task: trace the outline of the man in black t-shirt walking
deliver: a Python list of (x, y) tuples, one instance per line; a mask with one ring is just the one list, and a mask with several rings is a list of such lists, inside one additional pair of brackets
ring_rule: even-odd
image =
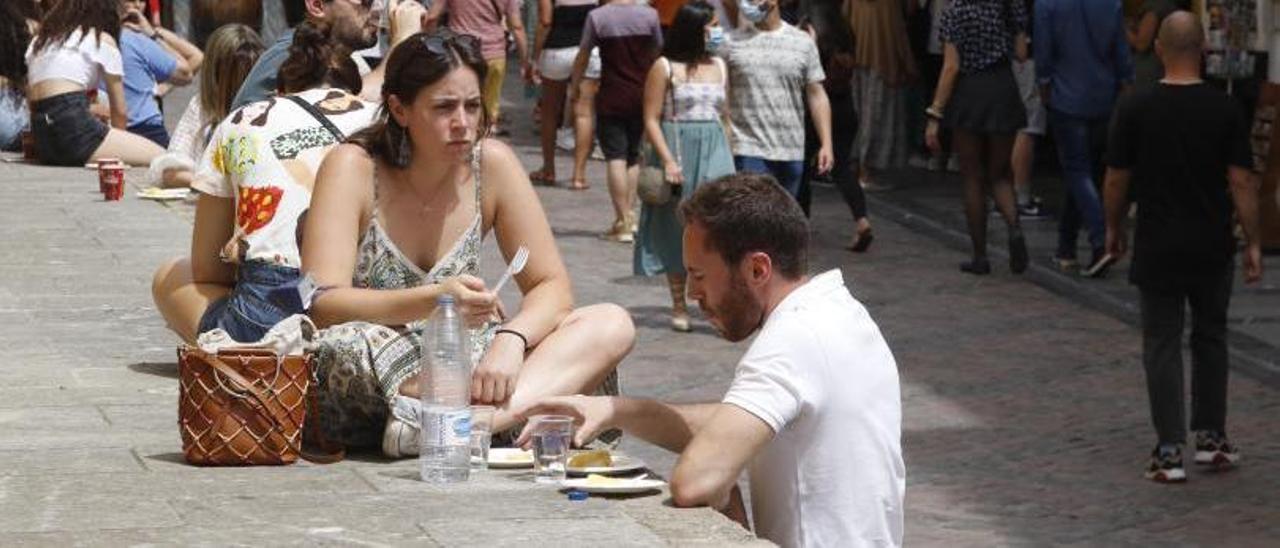
[(1105, 195), (1108, 253), (1119, 258), (1126, 250), (1125, 218), (1129, 180), (1135, 182), (1138, 215), (1130, 280), (1139, 287), (1143, 337), (1143, 358), (1152, 417), (1159, 441), (1144, 476), (1158, 482), (1180, 482), (1186, 479), (1181, 450), (1187, 437), (1181, 351), (1185, 305), (1191, 308), (1192, 394), (1191, 428), (1195, 431), (1195, 463), (1229, 467), (1239, 460), (1239, 451), (1226, 439), (1225, 424), (1229, 364), (1226, 343), (1226, 322), (1234, 275), (1233, 206), (1246, 241), (1242, 263), (1245, 283), (1256, 283), (1262, 275), (1258, 217), (1258, 184), (1253, 174), (1247, 124), (1241, 112), (1228, 96), (1199, 79), (1203, 29), (1189, 12), (1176, 12), (1162, 22), (1155, 48), (1167, 71), (1159, 85), (1131, 94), (1118, 105), (1109, 145)]

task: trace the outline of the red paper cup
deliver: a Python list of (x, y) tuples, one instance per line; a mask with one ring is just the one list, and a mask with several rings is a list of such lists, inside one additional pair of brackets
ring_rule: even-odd
[(124, 191), (124, 171), (125, 167), (119, 163), (99, 166), (100, 180), (104, 186), (104, 199), (108, 201), (118, 201), (122, 199)]
[(107, 167), (115, 165), (120, 165), (123, 163), (119, 160), (114, 158), (104, 158), (97, 161), (100, 187), (100, 192), (106, 195), (108, 190)]

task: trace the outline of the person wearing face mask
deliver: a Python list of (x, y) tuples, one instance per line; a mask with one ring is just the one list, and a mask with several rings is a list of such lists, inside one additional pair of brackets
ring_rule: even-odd
[[(733, 173), (734, 167), (722, 123), (725, 113), (727, 72), (723, 60), (712, 56), (712, 51), (723, 43), (724, 36), (714, 7), (704, 0), (692, 0), (678, 10), (667, 33), (663, 54), (648, 72), (644, 96), (644, 118), (646, 134), (653, 147), (655, 157), (641, 160), (664, 166), (667, 182), (676, 186), (682, 197), (689, 197), (703, 181)], [(679, 200), (674, 198), (665, 205), (642, 205), (634, 256), (634, 274), (646, 276), (666, 273), (673, 302), (672, 329), (687, 333), (691, 328), (685, 300), (685, 270), (682, 258), (682, 226), (676, 210)]]
[(831, 116), (829, 100), (823, 87), (825, 76), (816, 44), (808, 34), (783, 21), (777, 0), (739, 0), (736, 6), (724, 5), (735, 20), (739, 14), (752, 25), (733, 32), (717, 52), (726, 62), (729, 74), (730, 118), (736, 167), (740, 171), (770, 174), (794, 197), (798, 197), (805, 168), (805, 115), (806, 104), (812, 118), (820, 145), (814, 159), (816, 174), (821, 175), (831, 170), (834, 160), (831, 139)]

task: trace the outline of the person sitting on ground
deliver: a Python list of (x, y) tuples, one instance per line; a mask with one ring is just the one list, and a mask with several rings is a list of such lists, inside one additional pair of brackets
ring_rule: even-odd
[(199, 92), (192, 97), (174, 131), (166, 153), (152, 161), (149, 178), (165, 187), (177, 188), (190, 186), (194, 167), (206, 148), (210, 132), (229, 114), (231, 102), (248, 72), (264, 49), (263, 43), (258, 34), (249, 27), (241, 24), (228, 24), (216, 30), (207, 41), (204, 68), (199, 76)]
[(0, 150), (21, 150), (22, 145), (21, 138), (23, 132), (29, 129), (29, 116), (26, 98), (27, 65), (23, 53), (31, 43), (33, 36), (38, 29), (39, 9), (34, 0), (15, 0), (0, 3)]
[[(390, 55), (380, 117), (371, 128), (334, 150), (321, 167), (303, 244), (303, 268), (323, 290), (309, 312), (316, 325), (327, 328), (318, 335), (314, 366), (319, 382), (319, 412), (329, 439), (350, 446), (376, 446), (381, 437), (383, 453), (392, 458), (418, 453), (417, 321), (430, 316), (440, 295), (453, 294), (473, 329), (473, 402), (498, 406), (492, 429), (497, 434), (516, 425), (516, 415), (543, 396), (601, 391), (617, 394), (615, 367), (630, 350), (635, 329), (626, 310), (607, 303), (574, 310), (570, 281), (538, 198), (514, 151), (497, 140), (487, 139), (482, 96), (486, 67), (477, 39), (445, 30), (413, 36)], [(509, 261), (521, 245), (529, 249), (528, 264), (514, 279), (525, 297), (518, 313), (505, 319), (496, 296), (478, 276), (483, 236), (495, 231), (500, 249)]]
[[(360, 51), (376, 45), (378, 41), (378, 19), (371, 17), (374, 0), (282, 0), (288, 24), (293, 27), (305, 21), (314, 24), (325, 22), (332, 26), (335, 39), (350, 51)], [(277, 90), (277, 75), (289, 52), (295, 36), (294, 27), (279, 36), (259, 58), (246, 78), (232, 103), (233, 109), (271, 97)], [(396, 44), (420, 29), (427, 11), (418, 1), (389, 0), (386, 8), (391, 15), (391, 44)], [(378, 66), (362, 78), (361, 96), (370, 101), (376, 101), (382, 84), (384, 66)]]
[(703, 184), (680, 208), (685, 221), (684, 260), (689, 272), (689, 292), (724, 338), (736, 343), (761, 330), (740, 362), (723, 403), (680, 405), (631, 398), (571, 397), (549, 398), (531, 407), (525, 415), (566, 414), (576, 418), (575, 443), (583, 444), (605, 429), (617, 428), (680, 454), (671, 478), (671, 495), (676, 506), (715, 506), (746, 525), (737, 480), (749, 465), (755, 533), (782, 546), (897, 546), (903, 543), (903, 501), (906, 473), (901, 451), (901, 410), (899, 376), (893, 355), (867, 310), (848, 292), (839, 269), (807, 277), (809, 226), (798, 204), (771, 176), (743, 173)]
[(203, 54), (196, 46), (169, 30), (151, 25), (143, 13), (146, 3), (142, 0), (121, 0), (121, 6), (125, 11), (120, 39), (120, 46), (123, 63), (123, 81), (128, 115), (127, 130), (147, 138), (162, 147), (168, 147), (169, 137), (159, 105), (157, 89), (160, 84), (182, 86), (191, 83), (203, 60)]
[(292, 43), (290, 57), (280, 69), (279, 96), (238, 108), (215, 129), (198, 167), (191, 187), (201, 193), (196, 208), (190, 257), (169, 261), (157, 271), (153, 284), (153, 299), (169, 327), (188, 342), (195, 342), (199, 334), (219, 327), (238, 342), (257, 342), (277, 322), (303, 310), (270, 297), (271, 291), (295, 285), (300, 280), (299, 225), (309, 206), (316, 171), (328, 150), (371, 123), (376, 106), (358, 99), (361, 81), (349, 50), (332, 39), (332, 28), (324, 22), (301, 24)]
[[(116, 158), (130, 165), (144, 166), (163, 152), (163, 148), (144, 138), (127, 132), (127, 111), (122, 79), (123, 71), (121, 54), (118, 46), (122, 14), (117, 0), (60, 0), (51, 7), (44, 17), (40, 31), (27, 51), (28, 81), (27, 97), (30, 104), (32, 129), (37, 157), (41, 163), (62, 166), (77, 166), (103, 158)], [(104, 80), (110, 107), (110, 127), (90, 113), (91, 95), (97, 95), (99, 82)]]

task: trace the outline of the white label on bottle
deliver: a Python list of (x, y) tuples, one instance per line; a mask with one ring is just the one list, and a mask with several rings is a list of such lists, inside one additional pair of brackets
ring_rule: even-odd
[(471, 424), (471, 413), (468, 408), (436, 414), (428, 415), (427, 420), (424, 420), (423, 441), (436, 446), (468, 446), (470, 442)]

